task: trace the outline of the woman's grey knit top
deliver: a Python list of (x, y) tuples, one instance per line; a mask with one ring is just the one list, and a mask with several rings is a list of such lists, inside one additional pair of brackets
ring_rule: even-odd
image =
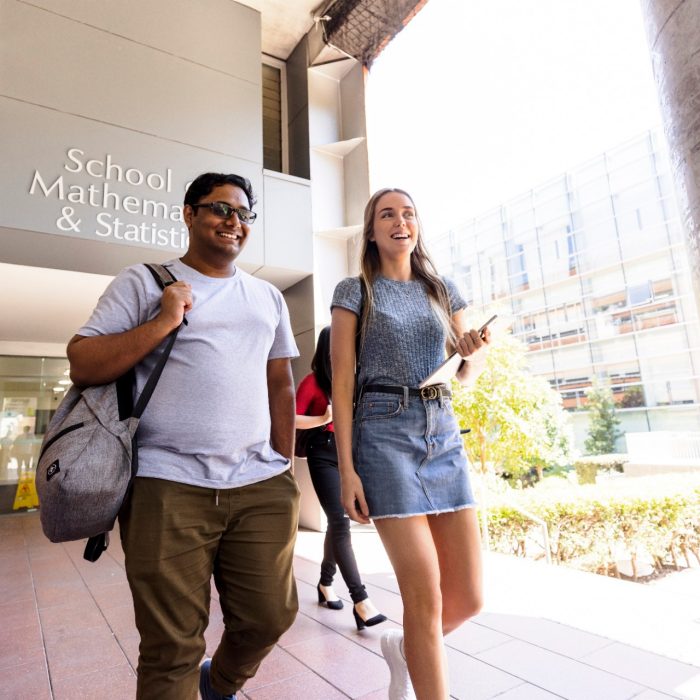
[[(446, 333), (434, 311), (423, 283), (418, 280), (402, 282), (378, 276), (373, 284), (373, 310), (366, 335), (360, 350), (360, 368), (359, 385), (379, 384), (415, 387), (445, 359)], [(339, 282), (334, 292), (331, 308), (340, 307), (351, 311), (360, 317), (362, 297), (359, 277), (350, 277)], [(452, 314), (467, 306), (452, 280), (442, 277), (449, 295)]]

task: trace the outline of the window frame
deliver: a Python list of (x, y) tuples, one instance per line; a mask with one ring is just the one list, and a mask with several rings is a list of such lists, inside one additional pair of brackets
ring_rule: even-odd
[[(281, 130), (281, 148), (282, 174), (289, 174), (288, 136), (287, 109), (287, 87), (286, 62), (282, 60), (267, 54), (262, 54), (261, 64), (280, 70), (280, 108)], [(261, 82), (261, 92), (262, 90), (262, 80)], [(262, 108), (262, 98), (261, 100), (261, 110)]]

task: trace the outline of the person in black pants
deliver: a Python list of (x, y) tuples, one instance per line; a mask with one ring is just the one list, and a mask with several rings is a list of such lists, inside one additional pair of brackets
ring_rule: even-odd
[(320, 580), (317, 588), (319, 604), (335, 610), (343, 609), (343, 603), (333, 590), (333, 579), (338, 567), (348, 588), (353, 604), (353, 614), (358, 630), (381, 623), (387, 619), (373, 605), (361, 580), (351, 543), (350, 522), (344, 511), (340, 497), (340, 482), (331, 404), (330, 327), (326, 327), (320, 332), (311, 366), (312, 372), (303, 379), (298, 388), (296, 399), (296, 428), (310, 430), (306, 443), (306, 454), (312, 483), (327, 519), (327, 526)]

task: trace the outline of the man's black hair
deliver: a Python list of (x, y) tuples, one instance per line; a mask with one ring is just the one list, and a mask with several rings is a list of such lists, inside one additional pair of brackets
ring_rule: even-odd
[(246, 178), (235, 174), (213, 173), (203, 173), (196, 178), (187, 189), (184, 200), (184, 205), (193, 205), (199, 203), (202, 198), (210, 194), (214, 188), (224, 185), (232, 185), (238, 187), (244, 191), (247, 197), (251, 211), (257, 200), (256, 199), (250, 181)]
[(311, 364), (312, 371), (321, 390), (330, 398), (331, 394), (332, 374), (330, 356), (330, 327), (326, 326), (320, 332), (318, 337), (316, 349)]

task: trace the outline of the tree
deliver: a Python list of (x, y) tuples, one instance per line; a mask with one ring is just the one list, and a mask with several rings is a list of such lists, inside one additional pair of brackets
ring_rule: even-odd
[(626, 408), (641, 407), (645, 405), (645, 400), (642, 388), (638, 386), (633, 386), (628, 388), (624, 391), (620, 405), (621, 407)]
[(615, 452), (615, 442), (622, 434), (618, 429), (621, 420), (616, 416), (615, 405), (610, 387), (594, 379), (591, 388), (587, 391), (589, 420), (589, 436), (584, 445), (587, 453), (591, 455), (610, 454)]
[(526, 346), (510, 335), (494, 335), (483, 372), (473, 387), (456, 389), (454, 403), (456, 413), (463, 427), (472, 429), (465, 437), (465, 448), (472, 463), (479, 471), (507, 472), (515, 476), (525, 473), (535, 466), (540, 474), (543, 466), (567, 463), (573, 439), (568, 416), (563, 409), (560, 394), (551, 388), (545, 379), (533, 376), (525, 367)]

